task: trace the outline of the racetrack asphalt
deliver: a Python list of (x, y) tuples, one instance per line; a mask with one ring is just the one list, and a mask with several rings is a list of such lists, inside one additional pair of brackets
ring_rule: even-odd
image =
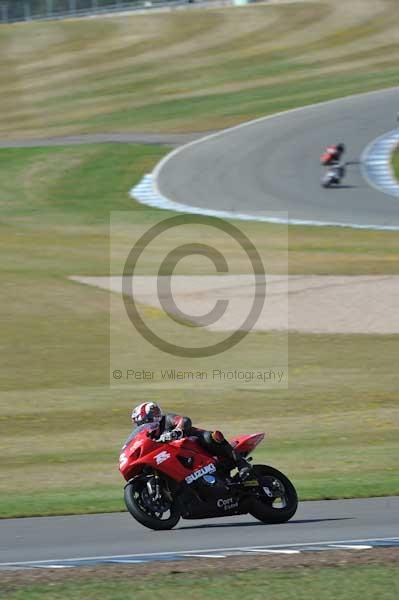
[(3, 563), (26, 561), (51, 560), (85, 557), (92, 557), (201, 550), (237, 548), (279, 544), (296, 544), (310, 542), (357, 540), (399, 537), (399, 497), (302, 502), (297, 513), (289, 523), (277, 525), (264, 525), (249, 516), (230, 517), (205, 520), (182, 520), (174, 530), (163, 532), (151, 531), (138, 524), (128, 513), (13, 519), (0, 521), (0, 568)]
[[(178, 203), (204, 208), (243, 213), (256, 216), (268, 215), (301, 220), (332, 223), (384, 226), (399, 226), (399, 210), (398, 199), (383, 193), (369, 186), (361, 174), (360, 158), (364, 149), (372, 140), (396, 126), (396, 117), (399, 106), (399, 88), (395, 88), (331, 101), (283, 113), (217, 133), (178, 149), (162, 162), (156, 173), (158, 189), (163, 196)], [(347, 175), (338, 189), (321, 189), (320, 180), (323, 170), (319, 163), (319, 157), (327, 144), (342, 142), (348, 147), (344, 159), (352, 163), (348, 166)]]

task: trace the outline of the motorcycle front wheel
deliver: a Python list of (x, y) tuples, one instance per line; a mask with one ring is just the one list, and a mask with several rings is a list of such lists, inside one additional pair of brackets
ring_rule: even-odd
[(297, 493), (292, 483), (284, 474), (270, 466), (262, 465), (254, 465), (252, 472), (258, 481), (259, 486), (250, 502), (249, 511), (255, 518), (265, 523), (272, 524), (284, 523), (291, 519), (297, 510), (298, 502)]
[(160, 506), (160, 503), (154, 503), (147, 489), (147, 478), (138, 476), (126, 485), (124, 491), (124, 498), (126, 506), (131, 515), (140, 523), (146, 527), (153, 530), (170, 530), (177, 524), (180, 518), (180, 513), (174, 502), (164, 501), (164, 505)]

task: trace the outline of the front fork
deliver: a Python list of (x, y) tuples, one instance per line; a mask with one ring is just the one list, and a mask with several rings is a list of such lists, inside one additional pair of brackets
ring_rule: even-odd
[(162, 486), (160, 477), (158, 472), (155, 470), (153, 476), (148, 479), (147, 484), (147, 489), (150, 496), (156, 501), (162, 500), (162, 497), (166, 497), (167, 500), (171, 502), (173, 498), (168, 486), (166, 485)]
[(154, 475), (147, 480), (147, 489), (150, 496), (154, 498), (154, 500), (159, 500), (161, 497), (160, 485), (160, 481), (159, 474), (155, 471)]

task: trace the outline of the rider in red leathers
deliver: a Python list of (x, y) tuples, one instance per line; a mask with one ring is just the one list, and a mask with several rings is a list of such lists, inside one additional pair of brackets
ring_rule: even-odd
[(322, 165), (330, 165), (339, 163), (342, 156), (345, 151), (345, 147), (343, 143), (339, 143), (339, 144), (327, 146), (324, 152), (320, 157), (320, 161)]

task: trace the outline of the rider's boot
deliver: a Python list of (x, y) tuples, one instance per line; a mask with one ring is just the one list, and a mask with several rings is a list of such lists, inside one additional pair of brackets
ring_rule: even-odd
[(252, 467), (249, 461), (247, 460), (243, 457), (234, 452), (236, 464), (238, 471), (239, 477), (241, 481), (245, 481), (249, 479), (251, 477), (252, 473)]

